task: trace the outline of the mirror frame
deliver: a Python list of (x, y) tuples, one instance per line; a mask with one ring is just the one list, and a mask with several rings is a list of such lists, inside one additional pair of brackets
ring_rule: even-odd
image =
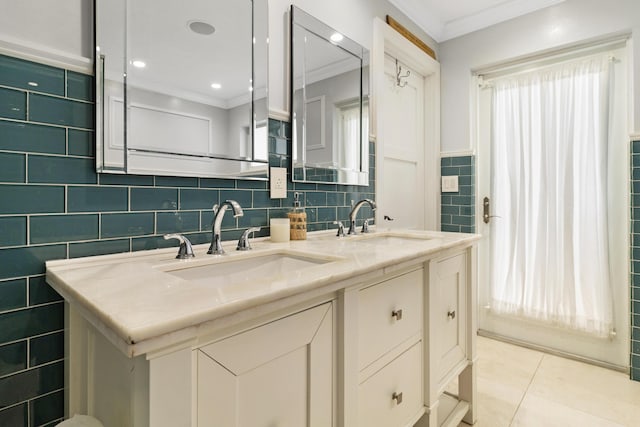
[[(338, 32), (329, 26), (296, 6), (292, 5), (290, 11), (290, 72), (291, 78), (290, 87), (292, 135), (291, 177), (294, 182), (303, 182), (365, 186), (369, 186), (369, 134), (368, 129), (363, 129), (364, 106), (368, 101), (370, 92), (368, 84), (369, 78), (365, 79), (365, 67), (368, 67), (369, 51), (361, 45), (342, 34), (343, 38), (339, 41), (331, 41), (331, 36)], [(305, 124), (308, 120), (308, 109), (299, 105), (296, 99), (296, 68), (300, 63), (296, 60), (295, 49), (296, 32), (300, 30), (307, 31), (352, 55), (360, 60), (359, 97), (349, 104), (359, 104), (359, 139), (360, 143), (359, 152), (358, 169), (343, 170), (332, 168), (325, 168), (334, 171), (335, 180), (328, 180), (308, 177), (308, 172), (318, 168), (308, 165), (306, 161), (306, 154), (298, 153), (299, 138), (302, 137), (302, 149), (307, 150)], [(333, 141), (333, 135), (325, 135), (324, 139), (332, 144), (334, 150), (337, 146), (337, 141)], [(297, 168), (302, 168), (302, 176), (296, 173)], [(324, 107), (324, 99), (320, 99), (322, 109)], [(326, 134), (323, 124), (322, 133)], [(302, 110), (302, 117), (297, 117)], [(304, 91), (304, 87), (298, 90)]]
[[(98, 39), (100, 20), (98, 3), (102, 1), (108, 4), (113, 0), (94, 0), (93, 12), (94, 16), (95, 79), (96, 101), (96, 170), (100, 173), (183, 176), (211, 178), (269, 181), (269, 135), (268, 78), (268, 0), (248, 0), (251, 4), (251, 22), (252, 34), (250, 78), (252, 82), (264, 81), (264, 90), (251, 90), (250, 95), (250, 145), (253, 157), (236, 158), (224, 155), (208, 155), (173, 153), (166, 151), (131, 148), (127, 142), (128, 124), (130, 119), (126, 80), (128, 63), (127, 52), (128, 42), (125, 38), (123, 49), (125, 57), (112, 59), (122, 64), (124, 101), (124, 126), (121, 130), (124, 146), (116, 149), (111, 148), (110, 159), (121, 151), (122, 165), (108, 165), (106, 161), (109, 143), (105, 141), (105, 128), (109, 125), (105, 116), (105, 56), (100, 52)], [(148, 153), (149, 158), (155, 157), (160, 162), (164, 162), (165, 168), (156, 168), (156, 164), (148, 169), (133, 168), (130, 156), (132, 152)], [(124, 7), (124, 13), (117, 14), (122, 17), (122, 23), (110, 24), (117, 29), (124, 28), (126, 33), (126, 4), (136, 0), (121, 0), (117, 7)], [(224, 166), (241, 169), (241, 165), (249, 167), (260, 165), (257, 171), (225, 173), (218, 172)], [(253, 158), (258, 137), (266, 149), (266, 159)], [(165, 165), (171, 164), (170, 168)]]

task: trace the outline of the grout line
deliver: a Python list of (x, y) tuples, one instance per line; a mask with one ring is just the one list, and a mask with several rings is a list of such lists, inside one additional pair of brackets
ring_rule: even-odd
[(537, 374), (541, 364), (543, 360), (546, 355), (545, 354), (541, 354), (542, 357), (540, 359), (525, 391), (519, 403), (514, 414), (509, 423), (509, 426), (511, 426), (521, 407), (522, 403), (526, 397), (533, 382)]

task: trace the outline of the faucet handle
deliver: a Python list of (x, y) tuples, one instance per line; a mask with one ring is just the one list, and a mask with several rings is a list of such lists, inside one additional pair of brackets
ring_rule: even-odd
[(250, 227), (243, 232), (238, 242), (236, 250), (244, 251), (253, 249), (250, 245), (249, 239), (250, 235), (261, 230), (261, 227)]
[(178, 254), (176, 255), (176, 259), (186, 259), (195, 257), (195, 254), (193, 252), (192, 245), (188, 238), (183, 235), (179, 234), (166, 234), (162, 237), (166, 240), (173, 239), (179, 240), (180, 244)]
[(361, 231), (363, 233), (369, 233), (369, 222), (374, 220), (374, 218), (367, 218), (369, 219), (364, 219)]
[(344, 237), (345, 235), (344, 230), (344, 226), (342, 222), (340, 221), (333, 221), (333, 224), (337, 224), (338, 226), (336, 237)]

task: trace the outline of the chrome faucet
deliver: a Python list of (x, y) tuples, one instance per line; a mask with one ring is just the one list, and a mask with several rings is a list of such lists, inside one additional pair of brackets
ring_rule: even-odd
[(243, 251), (251, 250), (252, 248), (250, 244), (249, 239), (250, 235), (261, 230), (261, 227), (250, 227), (244, 231), (239, 239), (236, 249), (236, 250)]
[(216, 204), (213, 206), (214, 218), (212, 224), (212, 242), (207, 252), (208, 254), (221, 255), (225, 253), (225, 252), (221, 244), (221, 224), (225, 213), (228, 208), (231, 207), (234, 217), (239, 217), (243, 216), (243, 211), (240, 205), (235, 200), (227, 200), (220, 205)]
[[(356, 216), (361, 206), (367, 203), (371, 206), (372, 210), (376, 210), (376, 204), (373, 200), (369, 199), (363, 199), (356, 203), (352, 209), (349, 215), (349, 220), (350, 224), (349, 226), (348, 235), (357, 235), (356, 228)], [(367, 227), (363, 227), (363, 232), (368, 232), (368, 219), (366, 222)]]
[(177, 233), (175, 234), (166, 234), (163, 236), (165, 240), (174, 239), (178, 240), (180, 245), (179, 246), (179, 251), (175, 259), (186, 259), (195, 257), (191, 243), (187, 237)]

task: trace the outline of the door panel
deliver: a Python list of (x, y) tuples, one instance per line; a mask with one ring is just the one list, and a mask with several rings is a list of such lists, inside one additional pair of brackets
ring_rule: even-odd
[(487, 225), (483, 220), (483, 197), (493, 200), (491, 185), (492, 168), (491, 159), (491, 88), (485, 85), (478, 90), (477, 120), (478, 124), (478, 194), (476, 216), (477, 231), (483, 236), (478, 246), (478, 301), (479, 305), (478, 324), (481, 333), (500, 336), (527, 344), (547, 348), (623, 368), (628, 366), (629, 328), (628, 307), (629, 303), (628, 288), (628, 234), (627, 230), (629, 205), (628, 194), (628, 156), (626, 128), (626, 63), (624, 50), (617, 50), (611, 54), (616, 57), (614, 69), (615, 89), (612, 93), (612, 109), (609, 136), (609, 236), (610, 279), (614, 303), (614, 322), (616, 333), (607, 339), (597, 338), (583, 334), (534, 322), (493, 314), (490, 305), (490, 237), (492, 225), (506, 220), (507, 213), (497, 211), (492, 204), (490, 210), (491, 218)]
[(380, 202), (381, 213), (394, 218), (393, 227), (423, 229), (425, 225), (425, 204), (424, 143), (425, 139), (424, 124), (424, 77), (402, 64), (403, 75), (409, 72), (408, 77), (401, 79), (401, 88), (397, 83), (396, 60), (386, 54), (385, 59), (385, 91), (381, 99), (384, 100), (379, 108), (382, 113), (384, 122), (382, 138), (384, 145), (382, 162), (377, 163), (382, 166), (377, 175), (382, 177), (383, 198)]

